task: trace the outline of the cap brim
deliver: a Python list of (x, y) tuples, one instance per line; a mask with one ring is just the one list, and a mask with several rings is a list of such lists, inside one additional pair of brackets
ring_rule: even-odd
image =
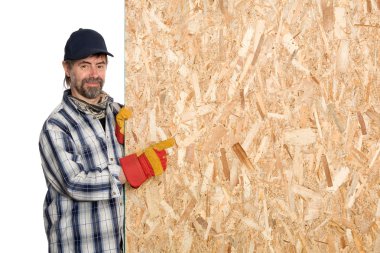
[(86, 58), (92, 55), (100, 54), (104, 54), (108, 55), (112, 57), (114, 57), (114, 55), (107, 51), (100, 49), (93, 49), (93, 50), (86, 52), (82, 54), (78, 55), (75, 57), (69, 57), (65, 56), (64, 60), (78, 60)]
[(101, 50), (92, 50), (92, 52), (85, 57), (87, 57), (91, 55), (99, 54), (103, 54), (101, 53), (108, 55), (112, 57), (114, 57), (114, 55), (107, 51)]

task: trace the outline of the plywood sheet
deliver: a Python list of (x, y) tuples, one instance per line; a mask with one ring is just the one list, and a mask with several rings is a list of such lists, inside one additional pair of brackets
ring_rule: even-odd
[(191, 1), (125, 0), (125, 103), (133, 108), (134, 135), (139, 148), (174, 135), (177, 144), (171, 152), (168, 169), (162, 176), (150, 180), (137, 190), (127, 190), (127, 220), (128, 252), (380, 252), (379, 218), (380, 214), (379, 186), (380, 146), (380, 73), (379, 69), (380, 15), (380, 2), (372, 0), (350, 1), (327, 0), (297, 1), (195, 0)]

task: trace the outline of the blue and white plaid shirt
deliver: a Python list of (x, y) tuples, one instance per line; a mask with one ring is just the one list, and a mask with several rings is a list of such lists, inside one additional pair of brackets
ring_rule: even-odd
[(121, 107), (110, 98), (106, 111), (105, 130), (99, 121), (89, 114), (85, 114), (76, 107), (69, 98), (70, 90), (65, 90), (61, 104), (52, 113), (45, 122), (41, 132), (39, 144), (42, 166), (48, 188), (44, 203), (44, 218), (45, 228), (48, 239), (50, 253), (80, 252), (85, 253), (121, 253), (120, 243), (123, 232), (123, 221), (124, 209), (122, 195), (122, 186), (118, 179), (120, 170), (119, 159), (123, 154), (122, 146), (117, 141), (115, 135), (115, 115)]

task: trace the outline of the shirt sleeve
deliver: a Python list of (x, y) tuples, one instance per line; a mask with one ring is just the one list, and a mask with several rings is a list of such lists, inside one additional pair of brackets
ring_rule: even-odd
[(120, 196), (119, 186), (121, 185), (118, 178), (121, 167), (116, 164), (109, 164), (104, 168), (94, 166), (91, 168), (85, 167), (82, 156), (78, 150), (72, 138), (63, 131), (46, 129), (41, 133), (39, 145), (43, 170), (47, 181), (54, 186), (57, 191), (74, 199), (82, 201), (96, 201), (114, 198)]

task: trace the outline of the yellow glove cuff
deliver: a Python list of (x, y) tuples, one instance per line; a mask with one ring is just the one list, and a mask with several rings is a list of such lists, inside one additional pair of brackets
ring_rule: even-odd
[(157, 176), (162, 174), (163, 172), (163, 168), (160, 160), (156, 153), (153, 149), (154, 148), (150, 147), (146, 149), (145, 148), (144, 153), (148, 160), (151, 165), (155, 175)]

